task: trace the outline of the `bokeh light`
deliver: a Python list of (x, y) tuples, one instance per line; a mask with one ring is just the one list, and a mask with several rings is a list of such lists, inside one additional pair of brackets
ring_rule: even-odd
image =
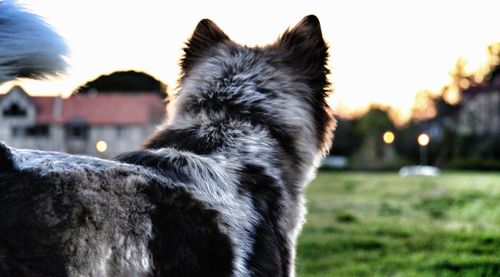
[(422, 146), (426, 146), (428, 145), (430, 141), (430, 137), (425, 133), (423, 133), (419, 135), (417, 140), (419, 145)]
[(99, 153), (103, 153), (108, 149), (108, 145), (105, 141), (101, 140), (97, 141), (96, 145), (96, 149)]
[(393, 132), (391, 131), (386, 131), (383, 135), (383, 139), (384, 143), (388, 144), (392, 144), (394, 142), (395, 138), (395, 136)]

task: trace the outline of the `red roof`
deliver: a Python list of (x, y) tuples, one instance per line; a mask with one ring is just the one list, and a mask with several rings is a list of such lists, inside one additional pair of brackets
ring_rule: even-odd
[(162, 99), (158, 95), (149, 93), (128, 94), (120, 93), (108, 93), (106, 94), (88, 94), (74, 95), (66, 99), (62, 99), (54, 97), (33, 97), (31, 98), (37, 107), (37, 123), (42, 124), (58, 123), (65, 124), (74, 121), (84, 122), (91, 125), (138, 125), (161, 120), (165, 114), (165, 105)]
[(53, 107), (55, 99), (57, 98), (54, 97), (32, 97), (33, 102), (36, 104), (37, 108), (37, 122), (43, 124), (52, 122)]

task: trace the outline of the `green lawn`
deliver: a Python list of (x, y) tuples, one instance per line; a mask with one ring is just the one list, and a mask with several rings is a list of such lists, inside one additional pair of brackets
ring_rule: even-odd
[(385, 173), (352, 173), (320, 172), (307, 189), (308, 211), (307, 221), (299, 240), (297, 259), (297, 276), (500, 276), (500, 173), (445, 173), (438, 177), (411, 177), (401, 178), (397, 174)]

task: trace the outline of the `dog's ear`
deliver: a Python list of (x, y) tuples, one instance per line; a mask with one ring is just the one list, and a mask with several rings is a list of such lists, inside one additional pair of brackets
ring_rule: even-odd
[[(323, 38), (320, 23), (317, 17), (313, 15), (305, 16), (296, 26), (291, 29), (287, 30), (278, 40), (274, 46), (278, 48), (285, 60), (284, 62), (290, 64), (298, 70), (299, 74), (308, 80), (315, 80), (320, 81), (324, 79), (329, 72), (326, 67), (328, 56), (328, 47)], [(316, 84), (322, 86), (327, 84)]]
[(211, 47), (219, 43), (229, 40), (229, 38), (215, 23), (208, 19), (204, 19), (199, 22), (194, 31), (191, 37), (186, 44), (184, 48), (184, 55), (181, 61), (181, 67), (184, 75), (188, 72), (200, 57)]

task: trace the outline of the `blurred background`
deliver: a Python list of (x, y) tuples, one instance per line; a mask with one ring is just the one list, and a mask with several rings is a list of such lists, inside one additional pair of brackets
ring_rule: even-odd
[(297, 267), (300, 276), (500, 276), (500, 184), (500, 29), (498, 25), (499, 1), (256, 1), (248, 2), (220, 1), (107, 1), (19, 0), (20, 5), (44, 18), (66, 39), (71, 51), (66, 60), (70, 66), (66, 74), (44, 81), (14, 81), (0, 85), (0, 139), (13, 147), (52, 150), (110, 158), (120, 153), (138, 148), (155, 127), (168, 115), (165, 106), (177, 92), (178, 64), (184, 44), (200, 19), (211, 18), (235, 41), (252, 46), (270, 44), (289, 27), (308, 14), (317, 14), (322, 24), (323, 35), (331, 47), (330, 63), (333, 94), (329, 100), (335, 111), (338, 122), (334, 143), (329, 156), (325, 158), (317, 179), (309, 186), (308, 192), (310, 214), (299, 244)]

